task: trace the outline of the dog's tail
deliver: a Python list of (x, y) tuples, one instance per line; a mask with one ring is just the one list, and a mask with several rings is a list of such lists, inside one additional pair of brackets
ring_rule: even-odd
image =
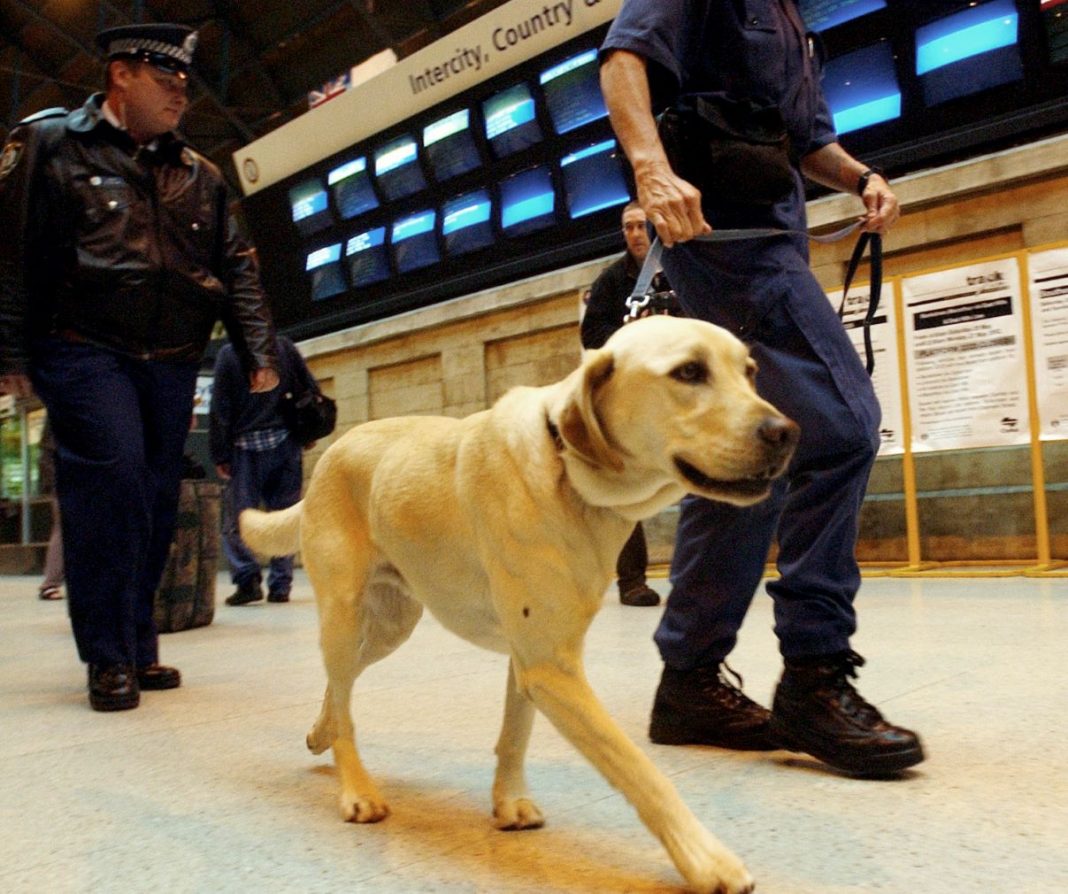
[(255, 552), (265, 556), (284, 556), (296, 553), (299, 547), (301, 517), (303, 500), (281, 511), (267, 512), (256, 509), (247, 509), (239, 515), (239, 529), (242, 540)]

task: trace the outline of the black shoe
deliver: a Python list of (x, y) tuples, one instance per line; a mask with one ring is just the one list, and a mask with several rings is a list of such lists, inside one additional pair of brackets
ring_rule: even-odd
[(179, 687), (181, 683), (181, 676), (179, 670), (172, 667), (164, 666), (157, 664), (137, 668), (137, 677), (140, 690), (165, 690)]
[(660, 602), (660, 597), (657, 592), (645, 584), (641, 584), (620, 593), (620, 603), (627, 606), (657, 606)]
[(264, 598), (261, 586), (261, 580), (258, 576), (238, 584), (238, 590), (225, 600), (226, 604), (232, 606), (239, 606), (254, 602), (260, 601)]
[(131, 666), (120, 665), (105, 667), (90, 664), (88, 670), (89, 705), (96, 711), (118, 711), (136, 708), (139, 704), (139, 688), (136, 674)]
[(783, 748), (812, 755), (836, 769), (856, 775), (875, 776), (897, 773), (924, 760), (924, 753), (918, 736), (911, 731), (889, 724), (875, 707), (864, 700), (849, 680), (857, 677), (856, 668), (864, 665), (864, 659), (852, 651), (808, 662), (788, 661), (775, 693), (770, 724), (770, 736)]
[(290, 596), (289, 591), (270, 590), (267, 597), (267, 601), (271, 603), (286, 603), (290, 601)]
[[(655, 743), (673, 745), (695, 744), (710, 745), (737, 750), (762, 751), (777, 748), (768, 737), (768, 710), (749, 699), (741, 690), (743, 680), (724, 663), (686, 671), (678, 671), (665, 666), (655, 698), (649, 732), (650, 739)], [(728, 672), (737, 680), (737, 685), (726, 677)]]

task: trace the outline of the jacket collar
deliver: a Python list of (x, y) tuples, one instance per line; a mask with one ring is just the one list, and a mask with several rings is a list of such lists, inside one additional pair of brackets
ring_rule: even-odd
[[(80, 108), (73, 111), (67, 118), (67, 129), (73, 132), (87, 134), (95, 131), (104, 138), (131, 151), (137, 148), (131, 137), (124, 131), (112, 125), (107, 119), (102, 109), (105, 97), (104, 93), (97, 93), (90, 96)], [(156, 151), (160, 156), (178, 163), (187, 164), (184, 152), (187, 144), (173, 131), (158, 136)]]

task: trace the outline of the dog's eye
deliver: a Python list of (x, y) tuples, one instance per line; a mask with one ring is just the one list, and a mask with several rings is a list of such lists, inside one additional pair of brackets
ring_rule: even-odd
[(758, 367), (755, 361), (751, 359), (749, 359), (746, 365), (746, 376), (750, 383), (755, 386), (758, 369)]
[(702, 362), (696, 361), (692, 361), (681, 365), (672, 371), (671, 376), (678, 381), (690, 384), (698, 384), (706, 382), (709, 377), (709, 368)]

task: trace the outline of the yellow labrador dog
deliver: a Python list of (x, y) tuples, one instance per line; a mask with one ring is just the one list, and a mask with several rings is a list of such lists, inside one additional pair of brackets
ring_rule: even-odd
[(625, 326), (566, 379), (546, 387), (512, 389), (491, 408), (465, 418), (403, 417), (363, 423), (339, 438), (319, 459), (303, 502), (280, 512), (245, 511), (240, 520), (242, 537), (264, 555), (288, 554), (299, 548), (318, 602), (322, 649), (328, 681), (321, 713), (306, 740), (314, 754), (332, 747), (341, 782), (340, 808), (346, 821), (377, 822), (390, 810), (357, 754), (349, 704), (355, 677), (406, 641), (424, 608), (463, 639), (511, 657), (492, 797), (496, 826), (507, 831), (540, 827), (544, 818), (527, 790), (523, 767), (535, 706), (628, 799), (695, 891), (740, 894), (754, 888), (745, 866), (695, 819), (670, 782), (615, 724), (588, 685), (583, 668), (583, 639), (613, 577), (616, 557), (637, 522), (690, 493), (745, 506), (760, 501), (786, 465), (797, 441), (798, 427), (754, 392), (755, 365), (743, 344), (721, 328), (699, 321), (656, 316)]

